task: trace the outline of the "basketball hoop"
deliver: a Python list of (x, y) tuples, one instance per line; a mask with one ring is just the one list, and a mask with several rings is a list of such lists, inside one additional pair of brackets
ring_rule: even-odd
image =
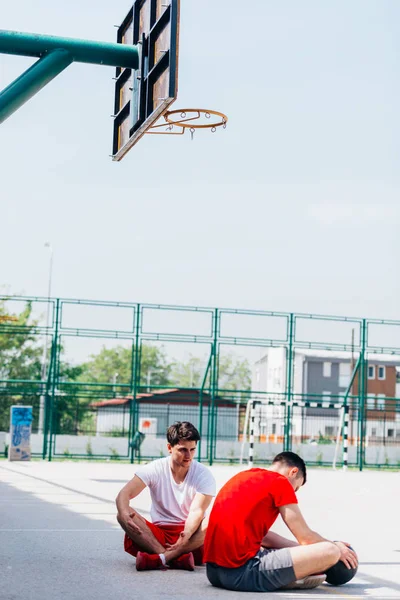
[[(220, 112), (212, 110), (193, 108), (175, 110), (166, 111), (163, 115), (165, 122), (152, 127), (145, 133), (152, 134), (183, 135), (187, 129), (190, 131), (192, 140), (196, 129), (210, 129), (213, 134), (219, 126), (225, 129), (229, 118), (224, 114)], [(165, 131), (153, 131), (165, 127)], [(175, 127), (179, 131), (174, 131)]]

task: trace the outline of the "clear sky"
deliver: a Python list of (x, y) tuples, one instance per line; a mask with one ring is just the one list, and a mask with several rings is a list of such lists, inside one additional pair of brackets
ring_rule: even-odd
[[(43, 242), (50, 241), (54, 249), (53, 295), (66, 297), (249, 308), (391, 318), (400, 318), (399, 286), (399, 144), (400, 2), (396, 0), (302, 0), (200, 0), (182, 0), (179, 92), (176, 108), (197, 106), (224, 111), (229, 117), (228, 129), (182, 137), (146, 136), (119, 164), (111, 161), (113, 94), (113, 68), (74, 64), (0, 126), (0, 280), (9, 292), (45, 296), (47, 292), (48, 251)], [(1, 28), (6, 29), (114, 41), (116, 30), (129, 8), (128, 0), (71, 0), (62, 3), (48, 0), (1, 2)], [(0, 81), (2, 89), (34, 61), (28, 58), (0, 55)]]

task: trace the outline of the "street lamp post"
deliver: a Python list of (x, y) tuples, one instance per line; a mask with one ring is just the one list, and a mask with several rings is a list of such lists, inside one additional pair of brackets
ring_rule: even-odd
[[(41, 378), (42, 382), (45, 382), (47, 371), (47, 362), (48, 340), (48, 333), (50, 314), (50, 306), (52, 282), (53, 258), (53, 249), (50, 243), (46, 242), (43, 247), (49, 248), (50, 255), (49, 264), (48, 290), (47, 297), (46, 324), (45, 340), (43, 349), (41, 373)], [(38, 433), (43, 433), (45, 398), (44, 389), (45, 383), (42, 383), (42, 393), (40, 397), (39, 418)]]

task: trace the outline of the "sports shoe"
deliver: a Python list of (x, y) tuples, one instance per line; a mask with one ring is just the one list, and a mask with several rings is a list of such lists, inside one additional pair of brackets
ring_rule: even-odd
[(136, 558), (136, 568), (138, 571), (163, 569), (164, 567), (161, 559), (158, 554), (150, 554), (143, 552), (138, 551)]
[(311, 575), (295, 581), (292, 583), (287, 585), (279, 589), (312, 589), (317, 587), (323, 583), (326, 579), (326, 574), (319, 574), (317, 575)]
[(173, 560), (169, 564), (170, 568), (175, 569), (180, 569), (190, 571), (195, 571), (195, 564), (193, 555), (192, 551), (188, 553), (184, 554)]

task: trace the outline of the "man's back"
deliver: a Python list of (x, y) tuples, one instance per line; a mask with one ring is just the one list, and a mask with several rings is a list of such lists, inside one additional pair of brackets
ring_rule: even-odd
[(205, 551), (204, 560), (224, 567), (235, 568), (244, 564), (258, 552), (261, 541), (278, 516), (280, 506), (297, 503), (297, 499), (293, 488), (286, 477), (275, 472), (264, 469), (254, 468), (237, 474), (225, 484), (217, 496), (210, 517), (205, 543)]

